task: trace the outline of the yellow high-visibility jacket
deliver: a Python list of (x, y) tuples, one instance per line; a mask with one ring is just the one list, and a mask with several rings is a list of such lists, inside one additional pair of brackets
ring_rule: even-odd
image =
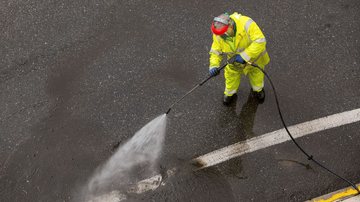
[(225, 40), (220, 36), (213, 34), (213, 41), (210, 52), (210, 61), (209, 68), (219, 67), (222, 59), (223, 54), (227, 54), (229, 59), (236, 54), (240, 54), (243, 59), (248, 62), (252, 62), (257, 64), (261, 67), (264, 68), (264, 66), (270, 62), (270, 58), (266, 50), (266, 41), (265, 37), (260, 29), (256, 23), (250, 18), (234, 12), (229, 18), (233, 19), (236, 25), (236, 32), (234, 37), (232, 41)]

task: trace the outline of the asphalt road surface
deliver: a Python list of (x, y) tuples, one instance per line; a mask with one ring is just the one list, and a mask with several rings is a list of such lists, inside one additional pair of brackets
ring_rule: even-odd
[[(171, 104), (208, 75), (208, 60), (211, 41), (210, 23), (213, 17), (225, 11), (235, 11), (251, 17), (262, 29), (267, 39), (267, 46), (271, 61), (266, 69), (276, 86), (286, 122), (291, 125), (346, 111), (360, 108), (360, 20), (360, 0), (282, 1), (204, 1), (175, 1), (171, 0), (147, 1), (141, 0), (43, 1), (0, 0), (0, 201), (75, 201), (78, 189), (83, 185), (96, 168), (112, 155), (118, 145), (130, 138), (135, 132), (152, 119), (165, 112)], [(175, 107), (169, 115), (167, 133), (162, 156), (159, 163), (162, 169), (179, 168), (181, 172), (167, 180), (167, 184), (154, 191), (132, 197), (136, 201), (303, 201), (348, 186), (345, 182), (335, 178), (307, 160), (292, 142), (286, 142), (239, 157), (194, 173), (186, 166), (191, 159), (223, 147), (282, 128), (277, 112), (274, 98), (268, 82), (265, 83), (266, 101), (261, 105), (249, 96), (250, 89), (247, 79), (243, 79), (236, 104), (229, 107), (222, 106), (224, 79), (220, 75), (198, 89)], [(339, 174), (356, 183), (360, 182), (360, 136), (359, 132), (360, 122), (320, 132), (298, 139), (299, 143), (308, 151)]]

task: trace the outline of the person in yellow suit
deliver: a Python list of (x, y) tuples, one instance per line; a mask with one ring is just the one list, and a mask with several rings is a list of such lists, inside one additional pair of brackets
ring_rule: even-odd
[(261, 102), (263, 102), (265, 98), (264, 85), (264, 75), (259, 69), (249, 64), (254, 63), (263, 69), (269, 63), (270, 59), (266, 49), (266, 39), (259, 27), (251, 18), (242, 15), (236, 12), (232, 14), (224, 13), (217, 17), (215, 17), (212, 23), (211, 28), (213, 35), (213, 41), (210, 52), (209, 51), (210, 57), (209, 72), (211, 76), (217, 76), (220, 72), (219, 67), (224, 55), (227, 55), (228, 61), (231, 61), (225, 68), (224, 74), (225, 78), (225, 88), (223, 102), (226, 105), (230, 104), (234, 99), (240, 84), (240, 80), (242, 75), (248, 76), (252, 90), (256, 98)]

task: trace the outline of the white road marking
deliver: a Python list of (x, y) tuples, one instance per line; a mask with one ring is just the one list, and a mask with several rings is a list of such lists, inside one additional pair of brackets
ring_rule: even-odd
[[(220, 149), (201, 156), (194, 159), (203, 165), (202, 169), (203, 168), (215, 165), (236, 157), (278, 144), (291, 140), (284, 128), (276, 131), (252, 138), (245, 141), (236, 143)], [(353, 110), (344, 112), (328, 116), (310, 121), (288, 127), (289, 130), (295, 139), (301, 137), (321, 131), (333, 128), (352, 123), (360, 121), (360, 108)]]
[[(275, 131), (240, 142), (228, 146), (193, 159), (195, 161), (201, 163), (202, 167), (200, 169), (216, 165), (233, 158), (265, 148), (291, 140), (284, 129), (279, 130)], [(352, 110), (332, 115), (306, 122), (288, 127), (289, 130), (295, 139), (301, 137), (321, 131), (345, 125), (360, 121), (360, 108), (358, 109)], [(128, 193), (143, 193), (147, 191), (154, 190), (165, 183), (161, 182), (162, 178), (160, 174), (141, 181), (136, 186), (129, 189)], [(168, 170), (168, 176), (175, 175), (176, 168)]]
[[(329, 201), (336, 201), (341, 202), (339, 201), (346, 202), (360, 202), (360, 195), (356, 195), (358, 194), (356, 190), (351, 186), (344, 188), (318, 197), (305, 201), (306, 202), (310, 202)], [(360, 188), (360, 184), (356, 184), (357, 187)]]

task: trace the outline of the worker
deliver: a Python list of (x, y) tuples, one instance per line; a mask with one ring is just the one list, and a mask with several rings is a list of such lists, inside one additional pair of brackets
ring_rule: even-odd
[(225, 79), (225, 88), (223, 102), (225, 105), (229, 105), (233, 101), (239, 87), (241, 76), (244, 75), (248, 76), (253, 93), (260, 102), (263, 102), (265, 98), (264, 83), (264, 74), (257, 68), (251, 65), (252, 62), (256, 64), (263, 70), (270, 60), (269, 56), (266, 50), (266, 40), (262, 32), (256, 23), (250, 18), (235, 12), (232, 14), (225, 13), (214, 18), (211, 26), (211, 30), (213, 34), (213, 41), (210, 52), (209, 72), (211, 76), (217, 76), (220, 72), (219, 67), (224, 55), (227, 55), (228, 64), (226, 65), (224, 73)]

